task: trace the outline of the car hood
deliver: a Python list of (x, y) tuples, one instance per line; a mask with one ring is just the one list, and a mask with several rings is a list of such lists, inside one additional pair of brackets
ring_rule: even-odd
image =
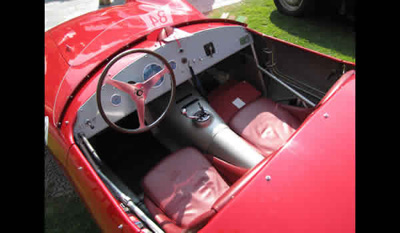
[[(48, 87), (47, 83), (51, 83), (52, 90), (45, 90), (47, 108), (51, 109), (53, 113), (52, 121), (54, 125), (60, 120), (66, 104), (71, 98), (75, 90), (81, 83), (84, 78), (97, 66), (116, 52), (127, 45), (157, 29), (162, 27), (205, 18), (202, 14), (185, 1), (177, 0), (168, 0), (146, 1), (142, 0), (140, 1), (130, 2), (123, 5), (104, 8), (78, 17), (57, 26), (45, 32), (47, 40), (51, 41), (67, 64), (67, 69), (59, 70), (57, 77), (45, 77), (45, 86)], [(49, 59), (45, 52), (45, 70), (50, 70), (50, 66)]]
[(101, 53), (111, 48), (117, 48), (140, 37), (157, 28), (168, 25), (198, 19), (203, 17), (201, 13), (196, 10), (190, 5), (183, 1), (168, 1), (170, 0), (147, 1), (143, 1), (130, 2), (123, 5), (105, 8), (80, 16), (49, 30), (50, 37), (53, 39), (63, 57), (70, 66), (77, 66), (87, 62), (95, 58)]

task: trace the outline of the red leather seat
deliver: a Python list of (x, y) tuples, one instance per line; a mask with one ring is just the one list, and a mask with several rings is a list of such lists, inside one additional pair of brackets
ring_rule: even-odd
[[(274, 151), (281, 147), (300, 125), (311, 110), (278, 104), (267, 98), (261, 97), (261, 93), (245, 81), (237, 83), (234, 81), (223, 85), (209, 94), (209, 100), (210, 104), (218, 114), (221, 114), (223, 119), (231, 128), (235, 132), (243, 138), (263, 155), (268, 156)], [(235, 101), (241, 102), (243, 106), (235, 104)]]
[[(355, 74), (355, 70), (349, 70), (340, 77), (328, 91), (316, 107), (312, 108), (301, 108), (287, 105), (283, 105), (261, 96), (261, 93), (252, 86), (246, 82), (229, 81), (212, 92), (208, 97), (210, 104), (221, 117), (236, 133), (242, 137), (259, 151), (263, 156), (268, 156), (274, 151), (280, 148), (290, 137), (297, 129), (309, 114), (324, 103), (348, 80)], [(236, 104), (239, 97), (241, 105)]]
[(278, 104), (266, 98), (260, 98), (247, 105), (237, 113), (235, 115), (229, 123), (229, 125), (233, 131), (249, 142), (260, 151), (262, 155), (267, 156), (282, 146), (301, 124), (299, 120)]
[(148, 173), (144, 178), (142, 184), (145, 195), (144, 201), (147, 207), (154, 218), (166, 232), (181, 232), (188, 229), (197, 229), (204, 225), (216, 212), (212, 207), (216, 200), (221, 196), (229, 189), (228, 185), (206, 158), (196, 149), (189, 147), (180, 150), (170, 155), (163, 160)]

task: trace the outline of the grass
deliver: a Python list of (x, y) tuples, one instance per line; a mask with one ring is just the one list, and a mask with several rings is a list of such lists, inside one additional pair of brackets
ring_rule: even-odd
[(319, 52), (347, 61), (355, 62), (355, 34), (352, 27), (343, 22), (341, 19), (334, 16), (318, 16), (298, 18), (284, 15), (278, 12), (273, 0), (243, 0), (242, 2), (211, 11), (207, 16), (211, 18), (220, 18), (224, 12), (229, 12), (229, 16), (243, 16), (247, 17), (247, 21), (248, 27), (260, 32)]

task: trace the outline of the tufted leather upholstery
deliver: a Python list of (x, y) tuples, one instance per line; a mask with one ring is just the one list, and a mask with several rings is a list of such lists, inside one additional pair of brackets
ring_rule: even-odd
[(260, 98), (253, 102), (252, 102), (238, 112), (232, 119), (229, 124), (233, 131), (234, 131), (258, 149), (264, 156), (269, 155), (283, 145), (287, 140), (295, 131), (299, 127), (301, 123), (299, 120), (278, 104), (266, 98)]
[[(305, 118), (312, 110), (279, 104), (267, 98), (261, 97), (261, 93), (248, 83), (244, 81), (240, 82), (229, 82), (218, 88), (209, 95), (210, 104), (218, 114), (222, 115), (224, 120), (231, 128), (235, 132), (243, 138), (263, 155), (267, 157), (285, 143), (286, 141), (300, 125)], [(232, 103), (236, 98), (239, 98), (246, 104), (239, 108)]]
[(200, 226), (215, 214), (215, 210), (211, 209), (214, 203), (229, 187), (213, 166), (210, 163), (198, 150), (190, 147), (180, 150), (168, 156), (150, 171), (144, 178), (142, 184), (145, 195), (145, 203), (151, 213), (162, 228), (168, 232), (179, 232), (185, 229), (192, 229)]
[[(355, 74), (355, 70), (349, 70), (340, 77), (328, 91), (316, 107), (312, 108), (302, 108), (276, 103), (271, 100), (261, 96), (260, 92), (245, 81), (239, 83), (234, 81), (228, 82), (215, 90), (209, 95), (210, 104), (218, 114), (222, 114), (225, 121), (236, 133), (242, 137), (259, 151), (263, 156), (268, 156), (274, 151), (280, 148), (297, 129), (309, 114), (323, 104)], [(232, 103), (236, 98), (240, 98), (246, 104), (239, 108)]]

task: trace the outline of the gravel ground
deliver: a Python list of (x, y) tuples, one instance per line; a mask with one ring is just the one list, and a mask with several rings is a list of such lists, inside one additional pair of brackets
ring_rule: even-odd
[(63, 171), (59, 166), (55, 159), (49, 150), (48, 151), (46, 147), (45, 152), (45, 199), (64, 196), (73, 197), (77, 196), (74, 189), (65, 175)]

